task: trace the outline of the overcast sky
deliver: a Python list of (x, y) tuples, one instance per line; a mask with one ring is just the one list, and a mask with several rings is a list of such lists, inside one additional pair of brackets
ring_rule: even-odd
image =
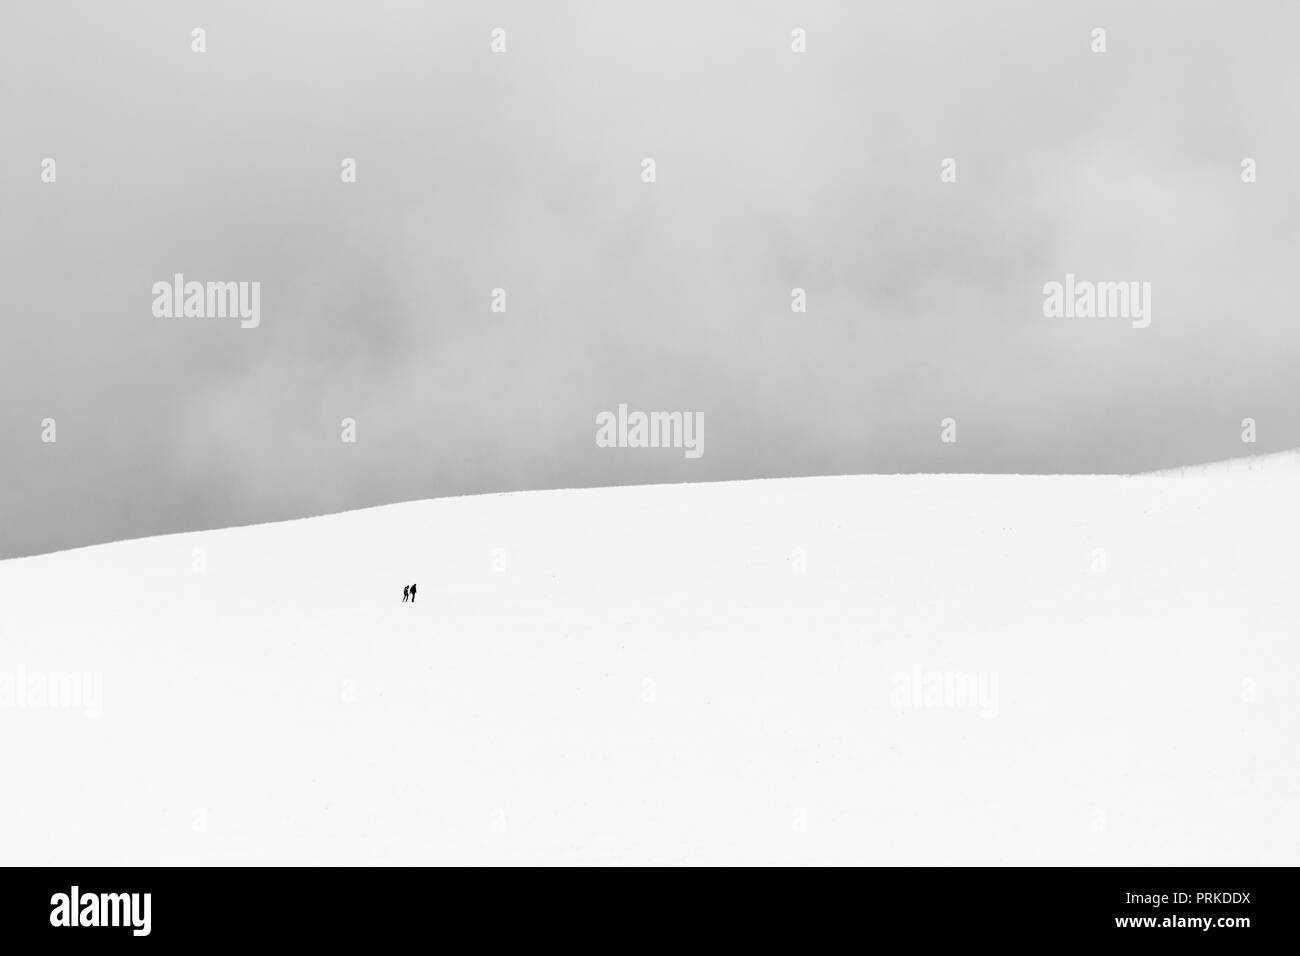
[[(9, 4), (0, 15), (0, 558), (151, 534), (296, 517), (409, 499), (504, 490), (869, 472), (1127, 472), (1300, 446), (1300, 338), (1291, 277), (1300, 258), (1296, 3), (692, 2), (278, 2)], [(261, 326), (242, 330), (237, 320), (154, 317), (152, 286), (180, 272), (188, 279), (261, 282)], [(705, 452), (596, 447), (596, 415), (618, 407), (703, 413)], [(1065, 278), (1151, 282), (1151, 323), (1043, 316), (1043, 285)], [(1258, 444), (1241, 443), (1244, 417), (1257, 420)], [(808, 312), (791, 312), (793, 287), (807, 289)], [(492, 28), (505, 28), (507, 53), (490, 52)], [(357, 183), (340, 181), (343, 158), (356, 158)], [(1106, 28), (1106, 53), (1091, 52), (1093, 27)], [(1257, 160), (1258, 183), (1241, 182), (1245, 157)], [(489, 310), (495, 287), (507, 289), (507, 312)], [(807, 53), (791, 52), (793, 29), (807, 30)], [(341, 441), (341, 419), (356, 419), (356, 443)], [(956, 443), (940, 442), (943, 418), (956, 420)], [(957, 182), (940, 182), (944, 158), (956, 159)], [(191, 52), (193, 28), (206, 29), (206, 53)], [(43, 159), (56, 160), (56, 182), (41, 182)], [(642, 159), (655, 159), (657, 181), (642, 182)], [(57, 442), (41, 441), (45, 418), (55, 419)]]

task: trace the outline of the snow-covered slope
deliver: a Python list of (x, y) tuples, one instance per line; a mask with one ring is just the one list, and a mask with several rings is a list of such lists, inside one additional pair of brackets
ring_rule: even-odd
[(1219, 478), (1247, 473), (1285, 473), (1300, 474), (1300, 448), (1285, 451), (1266, 453), (1173, 468), (1147, 473), (1147, 477), (1202, 477)]
[[(295, 522), (134, 541), (0, 563), (0, 860), (6, 863), (852, 863), (1243, 864), (1300, 862), (1300, 677), (1296, 604), (1300, 468), (1198, 477), (857, 477), (535, 493), (412, 503)], [(88, 673), (81, 700), (60, 679)], [(419, 582), (418, 604), (401, 604), (402, 585)]]

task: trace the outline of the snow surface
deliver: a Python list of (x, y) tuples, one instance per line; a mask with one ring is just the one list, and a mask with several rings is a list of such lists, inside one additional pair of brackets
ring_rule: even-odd
[[(847, 477), (549, 492), (424, 501), (293, 522), (144, 539), (0, 563), (0, 862), (7, 864), (774, 863), (951, 864), (1300, 864), (1300, 702), (1296, 608), (1300, 466), (1294, 460), (1258, 470), (1207, 469), (1191, 477)], [(99, 675), (103, 699), (41, 706), (17, 681), (52, 682), (55, 672)], [(984, 697), (902, 696), (938, 676), (982, 678)], [(402, 586), (419, 582), (418, 604), (401, 604)]]

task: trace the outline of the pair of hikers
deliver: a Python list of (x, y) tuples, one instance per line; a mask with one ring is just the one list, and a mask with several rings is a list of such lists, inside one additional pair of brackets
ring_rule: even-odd
[(411, 585), (404, 587), (403, 596), (403, 603), (407, 603), (408, 598), (413, 604), (416, 597), (416, 584), (411, 584)]

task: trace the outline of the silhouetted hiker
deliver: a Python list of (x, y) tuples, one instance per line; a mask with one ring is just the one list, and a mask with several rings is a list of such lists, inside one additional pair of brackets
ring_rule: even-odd
[(403, 603), (406, 603), (408, 599), (410, 590), (409, 586), (405, 586), (403, 592)]
[(413, 604), (416, 597), (416, 584), (412, 584), (410, 587), (410, 599)]

